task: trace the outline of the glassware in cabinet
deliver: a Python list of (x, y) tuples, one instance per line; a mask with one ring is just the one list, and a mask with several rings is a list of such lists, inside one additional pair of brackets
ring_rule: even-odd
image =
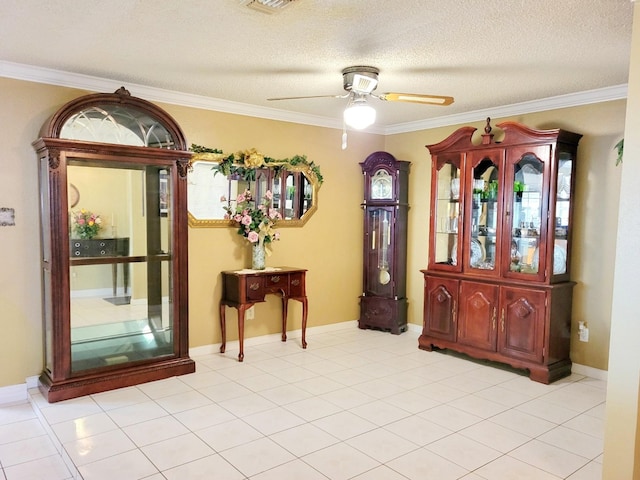
[(463, 186), (459, 159), (447, 159), (438, 163), (435, 172), (435, 193), (433, 197), (435, 201), (434, 217), (432, 223), (432, 228), (434, 232), (432, 249), (433, 263), (443, 266), (459, 266), (460, 262), (458, 244), (462, 214), (461, 201), (463, 194), (461, 190)]

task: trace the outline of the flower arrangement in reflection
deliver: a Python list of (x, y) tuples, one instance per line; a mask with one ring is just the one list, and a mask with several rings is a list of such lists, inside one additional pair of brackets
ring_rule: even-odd
[[(279, 240), (279, 233), (275, 229), (276, 222), (282, 218), (277, 209), (271, 207), (272, 197), (272, 191), (266, 191), (264, 196), (261, 202), (257, 202), (254, 198), (250, 190), (246, 190), (237, 197), (235, 208), (227, 203), (223, 208), (226, 212), (224, 218), (234, 221), (238, 227), (237, 233), (243, 236), (253, 244), (259, 243), (265, 245), (269, 244), (274, 241)], [(224, 203), (228, 202), (224, 196), (220, 199)]]
[(71, 216), (73, 230), (74, 234), (81, 239), (91, 239), (99, 233), (102, 225), (102, 221), (99, 215), (84, 209), (82, 209), (76, 212), (72, 212), (72, 218)]

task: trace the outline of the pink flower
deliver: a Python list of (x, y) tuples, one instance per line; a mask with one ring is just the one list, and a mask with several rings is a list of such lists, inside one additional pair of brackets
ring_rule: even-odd
[(280, 219), (280, 214), (277, 210), (273, 208), (269, 208), (269, 210), (268, 215), (270, 219), (274, 220)]
[(84, 218), (81, 217), (77, 219), (78, 226), (79, 225), (84, 225), (85, 223), (85, 222)]
[(275, 232), (274, 235), (274, 240), (279, 240), (280, 238), (280, 234), (279, 232)]
[[(242, 235), (252, 243), (256, 243), (262, 237), (268, 242), (279, 239), (279, 234), (273, 230), (276, 220), (283, 218), (276, 208), (271, 208), (271, 200), (273, 196), (271, 191), (266, 191), (260, 203), (253, 199), (251, 191), (247, 189), (241, 194), (237, 196), (237, 204), (234, 208), (229, 204), (222, 206), (226, 213), (225, 218), (233, 219), (240, 227), (238, 233)], [(221, 202), (226, 198), (222, 195)]]
[(227, 200), (225, 195), (222, 195), (220, 198), (220, 202), (226, 202)]

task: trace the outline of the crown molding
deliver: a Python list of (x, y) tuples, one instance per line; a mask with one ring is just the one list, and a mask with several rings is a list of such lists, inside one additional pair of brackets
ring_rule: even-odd
[(4, 77), (52, 85), (88, 90), (94, 92), (110, 92), (114, 91), (124, 84), (129, 92), (133, 95), (148, 100), (202, 109), (288, 122), (333, 128), (342, 128), (342, 122), (325, 117), (298, 113), (272, 108), (255, 106), (248, 104), (152, 87), (123, 81), (92, 76), (30, 65), (0, 61), (0, 77)]
[[(386, 135), (410, 132), (440, 127), (481, 121), (489, 117), (498, 118), (602, 102), (627, 98), (627, 84), (619, 85), (503, 106), (393, 125), (386, 127), (369, 127), (365, 133)], [(342, 119), (335, 119), (230, 101), (124, 82), (128, 90), (136, 96), (147, 100), (195, 108), (293, 123), (339, 129), (343, 128)], [(87, 90), (95, 92), (107, 92), (114, 91), (123, 85), (122, 81), (98, 77), (12, 62), (0, 61), (0, 77), (4, 77), (34, 82)]]
[(597, 103), (615, 100), (627, 99), (628, 84), (614, 86), (563, 95), (536, 100), (478, 110), (419, 121), (393, 125), (386, 128), (384, 132), (385, 135), (410, 132), (440, 127), (484, 121), (487, 117), (500, 118), (551, 110)]

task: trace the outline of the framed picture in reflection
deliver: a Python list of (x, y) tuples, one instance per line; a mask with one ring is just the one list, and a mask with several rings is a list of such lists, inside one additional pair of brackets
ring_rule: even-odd
[(166, 170), (161, 170), (159, 173), (159, 212), (161, 217), (167, 217), (168, 213), (168, 197), (169, 193), (168, 188), (168, 176)]

